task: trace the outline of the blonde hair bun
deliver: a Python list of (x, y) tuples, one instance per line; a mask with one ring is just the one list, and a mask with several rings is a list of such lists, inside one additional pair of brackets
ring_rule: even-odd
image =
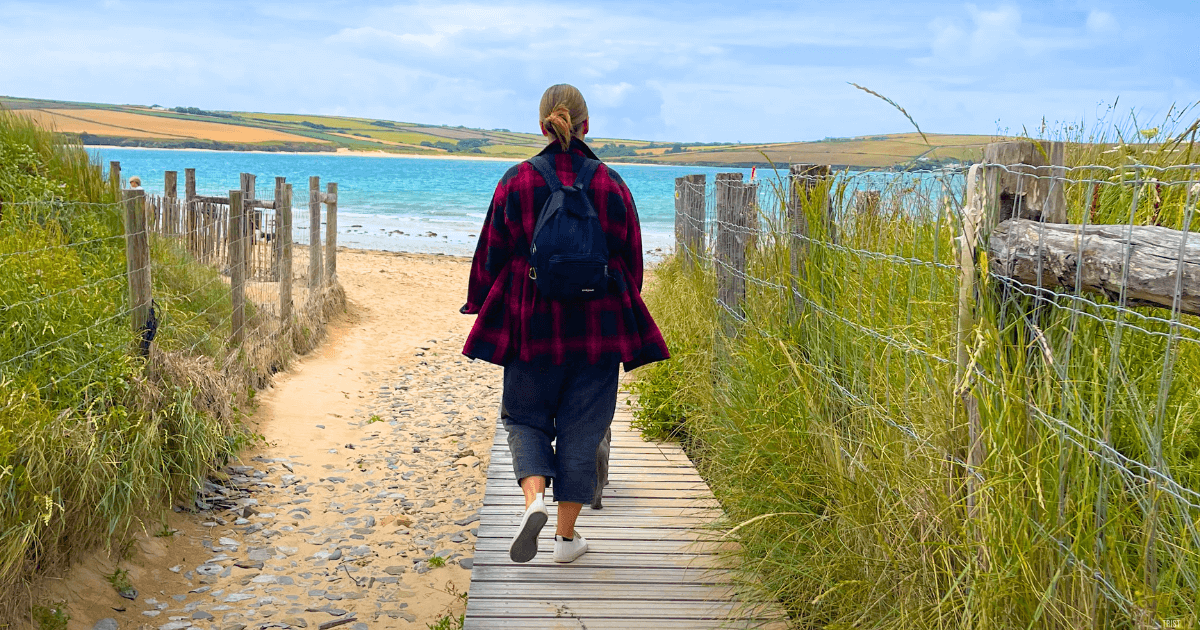
[(540, 126), (559, 143), (564, 152), (568, 149), (572, 137), (580, 132), (588, 117), (587, 105), (582, 95), (577, 88), (568, 84), (558, 84), (550, 87), (543, 94), (539, 109), (539, 118)]

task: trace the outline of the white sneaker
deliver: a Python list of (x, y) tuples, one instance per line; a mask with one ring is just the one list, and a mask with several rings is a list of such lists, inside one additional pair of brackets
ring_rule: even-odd
[(562, 537), (558, 535), (555, 536), (555, 545), (553, 557), (554, 561), (560, 563), (569, 563), (574, 561), (588, 551), (588, 542), (576, 531), (572, 540), (566, 540)]
[(548, 517), (542, 494), (538, 494), (536, 498), (525, 511), (519, 528), (510, 545), (509, 554), (512, 562), (523, 563), (530, 561), (537, 555), (538, 549), (537, 541), (541, 530), (547, 521)]

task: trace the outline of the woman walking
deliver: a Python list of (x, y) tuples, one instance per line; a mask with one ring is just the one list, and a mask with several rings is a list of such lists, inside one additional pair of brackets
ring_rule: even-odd
[(551, 143), (536, 156), (509, 169), (497, 185), (474, 255), (464, 314), (478, 314), (463, 351), (464, 355), (504, 366), (501, 415), (508, 437), (516, 477), (524, 493), (526, 510), (508, 551), (513, 562), (527, 562), (537, 555), (537, 537), (548, 518), (544, 501), (545, 487), (551, 486), (559, 507), (553, 559), (557, 562), (571, 562), (587, 552), (587, 542), (574, 528), (583, 503), (591, 501), (596, 482), (596, 451), (614, 416), (620, 364), (627, 370), (669, 357), (666, 345), (640, 296), (643, 274), (640, 227), (633, 198), (619, 175), (602, 163), (583, 141), (589, 129), (587, 105), (578, 89), (561, 83), (545, 90), (539, 108), (540, 128)]

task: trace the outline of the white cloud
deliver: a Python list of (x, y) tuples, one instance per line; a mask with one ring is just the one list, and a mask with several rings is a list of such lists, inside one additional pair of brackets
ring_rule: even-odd
[[(906, 130), (909, 124), (889, 106), (846, 85), (851, 80), (874, 88), (903, 104), (926, 129), (991, 133), (998, 118), (1015, 128), (1043, 117), (1069, 119), (1114, 96), (1148, 107), (1200, 99), (1200, 90), (1187, 67), (1143, 62), (1146, 54), (1181, 60), (1192, 54), (1187, 41), (1139, 32), (1132, 24), (1157, 17), (1123, 6), (1091, 11), (1025, 0), (980, 0), (978, 5), (868, 0), (850, 5), (781, 6), (762, 3), (733, 8), (697, 0), (691, 4), (608, 2), (578, 5), (393, 0), (389, 5), (268, 0), (267, 4), (223, 2), (151, 3), (147, 0), (89, 0), (64, 6), (0, 0), (0, 91), (10, 95), (280, 112), (326, 113), (535, 131), (537, 101), (546, 86), (563, 81), (579, 86), (588, 98), (596, 135), (672, 140), (781, 140)], [(1104, 41), (1123, 37), (1118, 52)], [(227, 28), (231, 14), (238, 16), (238, 29)]]
[(616, 107), (621, 105), (625, 96), (634, 86), (626, 82), (622, 82), (617, 84), (594, 84), (587, 86), (588, 90), (588, 100), (593, 106), (612, 107)]
[(1032, 39), (1023, 35), (1021, 31), (1022, 19), (1020, 9), (1014, 6), (1003, 6), (995, 10), (989, 11), (979, 9), (973, 5), (968, 5), (968, 9), (975, 27), (968, 40), (968, 49), (970, 57), (976, 61), (993, 61), (1005, 55), (1010, 55), (1018, 47), (1026, 52), (1030, 51)]
[(1108, 12), (1097, 10), (1092, 10), (1088, 15), (1086, 21), (1086, 27), (1089, 32), (1099, 34), (1103, 34), (1117, 30), (1118, 26), (1115, 18)]

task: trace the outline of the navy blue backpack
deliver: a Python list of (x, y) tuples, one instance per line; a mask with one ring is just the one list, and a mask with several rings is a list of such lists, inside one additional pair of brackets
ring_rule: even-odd
[(548, 299), (564, 301), (596, 299), (607, 294), (609, 285), (609, 251), (606, 236), (586, 191), (601, 161), (587, 159), (572, 186), (564, 186), (556, 175), (552, 157), (537, 156), (529, 162), (543, 177), (550, 188), (550, 194), (541, 211), (530, 241), (530, 277), (536, 281), (539, 292)]

